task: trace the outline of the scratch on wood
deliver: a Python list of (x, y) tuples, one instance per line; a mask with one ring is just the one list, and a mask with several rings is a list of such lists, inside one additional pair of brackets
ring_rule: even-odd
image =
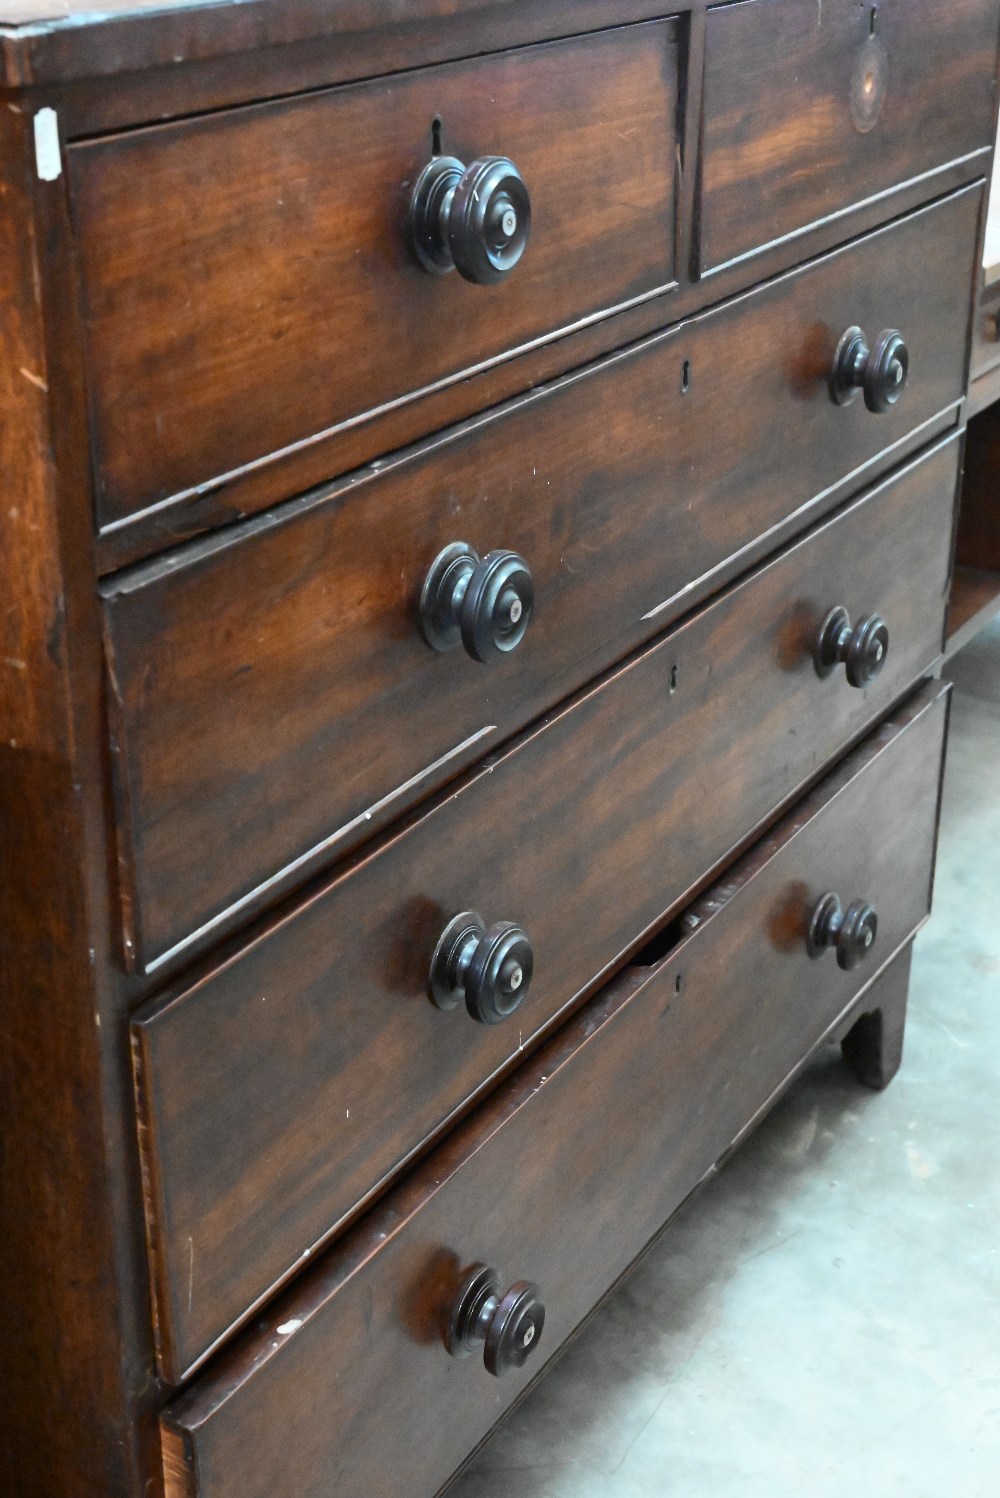
[(41, 377), (23, 367), (19, 367), (19, 373), (44, 393), (48, 393), (48, 386), (46, 381)]

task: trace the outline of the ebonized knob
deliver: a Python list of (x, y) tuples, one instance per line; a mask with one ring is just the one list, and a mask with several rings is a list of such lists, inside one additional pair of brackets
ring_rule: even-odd
[(486, 1370), (499, 1378), (523, 1366), (540, 1342), (545, 1320), (545, 1312), (537, 1286), (523, 1281), (514, 1284), (505, 1295), (501, 1295), (501, 1281), (495, 1271), (481, 1264), (473, 1267), (465, 1277), (450, 1315), (446, 1335), (447, 1349), (455, 1357), (466, 1357), (482, 1345)]
[(505, 157), (491, 156), (479, 158), (466, 167), (456, 157), (435, 156), (418, 176), (411, 198), (408, 225), (410, 244), (418, 263), (431, 274), (443, 275), (455, 268), (465, 280), (481, 285), (497, 285), (515, 268), (527, 248), (531, 226), (531, 205), (527, 188), (515, 164)]
[(534, 607), (534, 582), (527, 562), (514, 551), (496, 550), (483, 557), (463, 542), (455, 542), (444, 549), (434, 561), (425, 579), (420, 600), (420, 627), (426, 641), (438, 652), (448, 652), (461, 644), (473, 659), (484, 664), (498, 661), (515, 649), (524, 638)]
[(870, 349), (862, 329), (856, 326), (847, 330), (840, 342), (835, 360), (832, 382), (833, 397), (839, 405), (849, 404), (861, 389), (868, 410), (876, 414), (885, 414), (898, 402), (907, 384), (910, 362), (909, 350), (901, 334), (895, 330), (882, 331)]
[(808, 951), (811, 958), (816, 959), (832, 946), (836, 951), (838, 965), (845, 971), (853, 971), (869, 954), (877, 938), (878, 918), (873, 907), (867, 901), (855, 901), (844, 911), (837, 894), (827, 893), (822, 896), (812, 913), (808, 935)]
[(821, 627), (814, 651), (814, 659), (817, 675), (826, 679), (842, 662), (846, 667), (847, 680), (851, 686), (860, 689), (867, 687), (883, 669), (889, 648), (889, 632), (885, 621), (877, 614), (865, 616), (852, 628), (847, 610), (837, 606), (828, 614)]
[(463, 999), (471, 1017), (483, 1024), (495, 1026), (514, 1013), (526, 996), (533, 974), (533, 953), (528, 936), (522, 928), (513, 922), (499, 922), (487, 929), (481, 917), (473, 912), (462, 912), (450, 921), (439, 939), (432, 958), (429, 981), (429, 996), (437, 1008), (448, 1011), (455, 1009)]

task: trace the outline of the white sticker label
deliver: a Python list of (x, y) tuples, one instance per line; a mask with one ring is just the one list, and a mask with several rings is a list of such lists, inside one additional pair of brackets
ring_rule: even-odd
[(49, 182), (57, 180), (61, 176), (62, 167), (57, 115), (54, 109), (46, 107), (40, 110), (34, 117), (34, 132), (38, 177), (43, 181)]

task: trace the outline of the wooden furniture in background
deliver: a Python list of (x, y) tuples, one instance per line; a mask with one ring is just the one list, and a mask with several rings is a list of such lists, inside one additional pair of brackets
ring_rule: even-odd
[(1000, 611), (1000, 404), (992, 403), (969, 422), (966, 441), (949, 626), (948, 653), (953, 653), (969, 640)]
[(1000, 613), (1000, 367), (1000, 156), (996, 156), (984, 235), (982, 280), (975, 314), (967, 414), (968, 423), (948, 630), (947, 655), (955, 654)]

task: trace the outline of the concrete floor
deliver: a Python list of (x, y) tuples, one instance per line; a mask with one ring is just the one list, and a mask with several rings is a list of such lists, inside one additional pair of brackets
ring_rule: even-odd
[(1000, 737), (1000, 625), (996, 625), (952, 663), (956, 685), (934, 914), (916, 949), (903, 1071), (883, 1095), (867, 1093), (852, 1082), (834, 1050), (825, 1053), (642, 1263), (450, 1492), (449, 1498), (886, 1498), (995, 1498), (1000, 1494)]

